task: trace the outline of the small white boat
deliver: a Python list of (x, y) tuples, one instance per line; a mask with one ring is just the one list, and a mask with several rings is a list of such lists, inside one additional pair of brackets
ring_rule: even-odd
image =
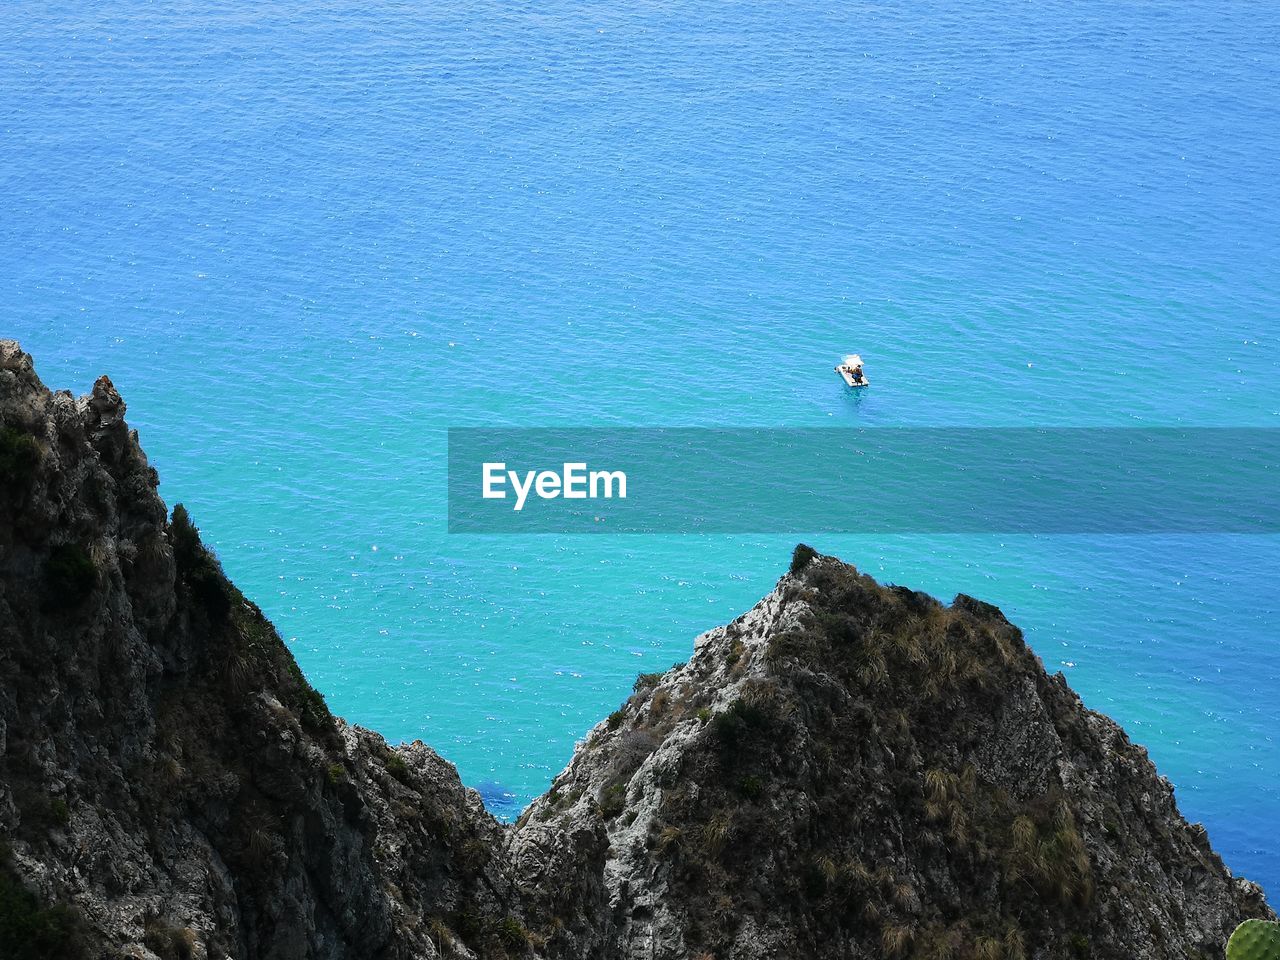
[(836, 366), (835, 370), (849, 387), (859, 388), (868, 386), (869, 382), (864, 373), (862, 358), (855, 353), (844, 357), (842, 362)]

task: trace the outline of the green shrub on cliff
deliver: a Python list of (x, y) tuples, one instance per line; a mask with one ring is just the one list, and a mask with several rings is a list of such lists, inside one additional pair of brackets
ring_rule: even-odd
[(801, 573), (808, 564), (819, 555), (814, 548), (802, 543), (797, 545), (794, 549), (789, 571), (793, 576)]
[(754, 735), (767, 732), (772, 724), (772, 719), (766, 710), (759, 705), (742, 699), (737, 699), (732, 702), (727, 709), (715, 715), (711, 721), (711, 731), (716, 738), (723, 752), (729, 757), (737, 755)]
[(92, 593), (98, 582), (98, 572), (88, 552), (79, 544), (69, 543), (53, 547), (45, 568), (46, 608), (64, 610), (75, 608)]
[(60, 797), (50, 800), (49, 809), (49, 815), (53, 822), (61, 826), (67, 825), (70, 821), (70, 809), (66, 801)]
[(604, 790), (597, 801), (602, 818), (608, 820), (620, 815), (625, 807), (625, 784), (617, 783)]
[(333, 731), (333, 718), (323, 694), (310, 685), (298, 664), (276, 634), (275, 641), (283, 658), (291, 683), (283, 689), (286, 701), (297, 712), (304, 727), (316, 733), (328, 733)]
[(191, 960), (196, 954), (196, 934), (189, 928), (180, 928), (161, 918), (155, 918), (147, 923), (144, 932), (144, 944), (162, 960)]
[(179, 575), (211, 620), (217, 622), (225, 619), (231, 608), (230, 587), (215, 556), (202, 543), (198, 529), (193, 524), (185, 507), (180, 503), (173, 508), (169, 534)]
[(395, 753), (388, 752), (385, 761), (385, 768), (390, 775), (403, 783), (409, 784), (411, 778), (408, 766), (402, 757)]
[(80, 915), (66, 905), (41, 906), (35, 895), (24, 887), (8, 866), (8, 850), (0, 847), (0, 956), (8, 960), (47, 960), (52, 957), (61, 960), (78, 960), (87, 956)]
[(517, 919), (508, 917), (497, 922), (494, 932), (505, 950), (519, 954), (526, 952), (531, 943), (531, 935)]
[(4, 427), (0, 432), (0, 481), (7, 485), (25, 484), (31, 477), (39, 460), (39, 450), (36, 440), (31, 434), (9, 427)]
[(637, 693), (656, 687), (661, 681), (663, 674), (659, 672), (643, 673), (638, 675), (633, 685), (633, 691)]

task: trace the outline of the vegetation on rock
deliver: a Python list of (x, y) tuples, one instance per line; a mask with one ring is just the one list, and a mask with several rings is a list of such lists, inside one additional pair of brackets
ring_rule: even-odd
[(0, 956), (8, 960), (78, 960), (88, 955), (86, 935), (82, 918), (74, 909), (65, 905), (42, 906), (35, 894), (25, 888), (10, 866), (10, 852), (7, 845), (0, 843)]
[(39, 447), (35, 438), (29, 433), (9, 426), (0, 428), (0, 484), (8, 486), (25, 485), (31, 478), (39, 461)]
[(73, 542), (58, 545), (52, 548), (45, 569), (45, 608), (52, 610), (66, 610), (76, 608), (93, 592), (98, 582), (98, 572), (88, 552), (78, 544)]

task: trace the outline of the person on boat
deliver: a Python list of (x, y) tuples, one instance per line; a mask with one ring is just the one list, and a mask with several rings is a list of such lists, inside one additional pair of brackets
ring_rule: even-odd
[(862, 382), (863, 378), (863, 373), (862, 366), (859, 365), (851, 370), (852, 379), (856, 382)]

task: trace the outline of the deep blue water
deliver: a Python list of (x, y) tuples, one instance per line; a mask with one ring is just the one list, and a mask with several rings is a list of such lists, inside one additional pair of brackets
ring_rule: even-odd
[[(686, 4), (293, 2), (173, 4), (10, 2), (0, 43), (0, 333), (20, 338), (49, 384), (82, 392), (108, 371), (125, 396), (170, 502), (185, 501), (238, 584), (262, 603), (335, 710), (395, 738), (425, 738), (508, 815), (545, 787), (590, 725), (624, 698), (634, 674), (687, 658), (693, 635), (748, 608), (784, 570), (795, 537), (466, 538), (444, 532), (444, 429), (461, 425), (1280, 425), (1280, 6), (1223, 2), (756, 4), (694, 0)], [(1143, 743), (1232, 867), (1280, 892), (1280, 749), (1280, 543), (1276, 537), (818, 537), (806, 538), (881, 577), (947, 595), (964, 590), (1002, 605), (1048, 664)], [(855, 398), (830, 371), (848, 349), (866, 356), (874, 387)]]

